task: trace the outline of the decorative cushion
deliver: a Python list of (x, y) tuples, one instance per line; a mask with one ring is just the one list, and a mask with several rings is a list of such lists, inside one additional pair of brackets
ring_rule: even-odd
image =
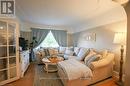
[(58, 49), (52, 49), (55, 51), (53, 51), (55, 55), (58, 55)]
[(45, 54), (44, 50), (43, 50), (40, 52), (42, 57), (46, 55)]
[(65, 55), (70, 55), (71, 56), (75, 53), (71, 50), (67, 49), (66, 48)]
[(85, 63), (89, 68), (91, 63), (91, 62), (96, 61), (98, 61), (101, 57), (101, 55), (97, 54), (95, 55), (93, 55), (86, 60)]
[(69, 50), (73, 51), (73, 47), (66, 47), (67, 50)]
[(89, 52), (89, 49), (85, 48), (81, 48), (77, 56), (77, 60), (78, 60), (82, 61)]
[(48, 49), (44, 49), (45, 55), (45, 56), (49, 56), (50, 55)]
[(80, 48), (78, 47), (74, 47), (74, 55), (77, 56), (79, 52)]
[(50, 56), (55, 55), (59, 54), (58, 53), (58, 50), (53, 48), (49, 49), (48, 48), (49, 54)]
[(108, 53), (108, 50), (104, 50), (98, 51), (95, 50), (95, 52), (103, 56), (99, 59), (102, 59), (106, 57)]
[(60, 54), (64, 54), (66, 49), (66, 47), (59, 47), (59, 52)]
[(108, 52), (108, 50), (104, 50), (101, 52), (102, 58), (105, 58), (107, 56)]
[(53, 49), (48, 49), (50, 57), (51, 56), (54, 54)]
[(68, 60), (69, 56), (70, 55), (63, 55), (64, 59), (67, 60)]
[(90, 50), (90, 51), (86, 57), (85, 57), (84, 61), (86, 64), (89, 59), (90, 58), (95, 55), (97, 55), (95, 54), (97, 53), (92, 50)]

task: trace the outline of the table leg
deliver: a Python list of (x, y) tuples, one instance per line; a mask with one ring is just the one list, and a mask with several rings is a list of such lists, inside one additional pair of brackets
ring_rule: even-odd
[(47, 74), (48, 72), (48, 64), (46, 64), (45, 67)]

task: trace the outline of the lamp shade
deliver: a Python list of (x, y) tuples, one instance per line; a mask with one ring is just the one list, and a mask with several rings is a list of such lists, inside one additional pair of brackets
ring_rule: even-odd
[(114, 38), (113, 43), (118, 44), (125, 45), (126, 43), (126, 33), (124, 32), (116, 32)]

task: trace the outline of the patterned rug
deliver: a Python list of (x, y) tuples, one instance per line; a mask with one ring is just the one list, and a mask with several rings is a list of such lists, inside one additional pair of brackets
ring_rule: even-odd
[[(35, 77), (34, 86), (63, 86), (63, 85), (57, 73), (58, 72), (48, 73), (44, 70), (44, 65), (36, 65), (35, 68)], [(54, 68), (57, 66), (49, 66), (49, 68)]]
[[(48, 73), (44, 70), (44, 66), (46, 65), (37, 65), (36, 63), (35, 68), (35, 76), (34, 80), (35, 78), (34, 82), (34, 86), (64, 86), (61, 81), (57, 73), (58, 72)], [(108, 78), (108, 79), (101, 81), (92, 85), (88, 85), (91, 86), (105, 86), (103, 84), (112, 80), (112, 78)], [(49, 66), (49, 68), (53, 68), (52, 69), (56, 67), (57, 66)]]

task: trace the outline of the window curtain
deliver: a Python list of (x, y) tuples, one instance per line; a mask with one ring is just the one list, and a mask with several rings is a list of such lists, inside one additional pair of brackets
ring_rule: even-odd
[(30, 32), (20, 31), (20, 37), (22, 37), (26, 39), (27, 41), (28, 39), (28, 43), (31, 43), (32, 39), (32, 32)]
[(33, 47), (36, 47), (41, 44), (41, 43), (45, 38), (49, 32), (51, 30), (47, 29), (41, 29), (35, 28), (31, 28), (32, 30), (32, 37), (36, 37), (36, 41), (37, 41), (36, 45)]
[(57, 42), (58, 42), (59, 46), (67, 46), (67, 31), (61, 30), (51, 30), (52, 33)]

